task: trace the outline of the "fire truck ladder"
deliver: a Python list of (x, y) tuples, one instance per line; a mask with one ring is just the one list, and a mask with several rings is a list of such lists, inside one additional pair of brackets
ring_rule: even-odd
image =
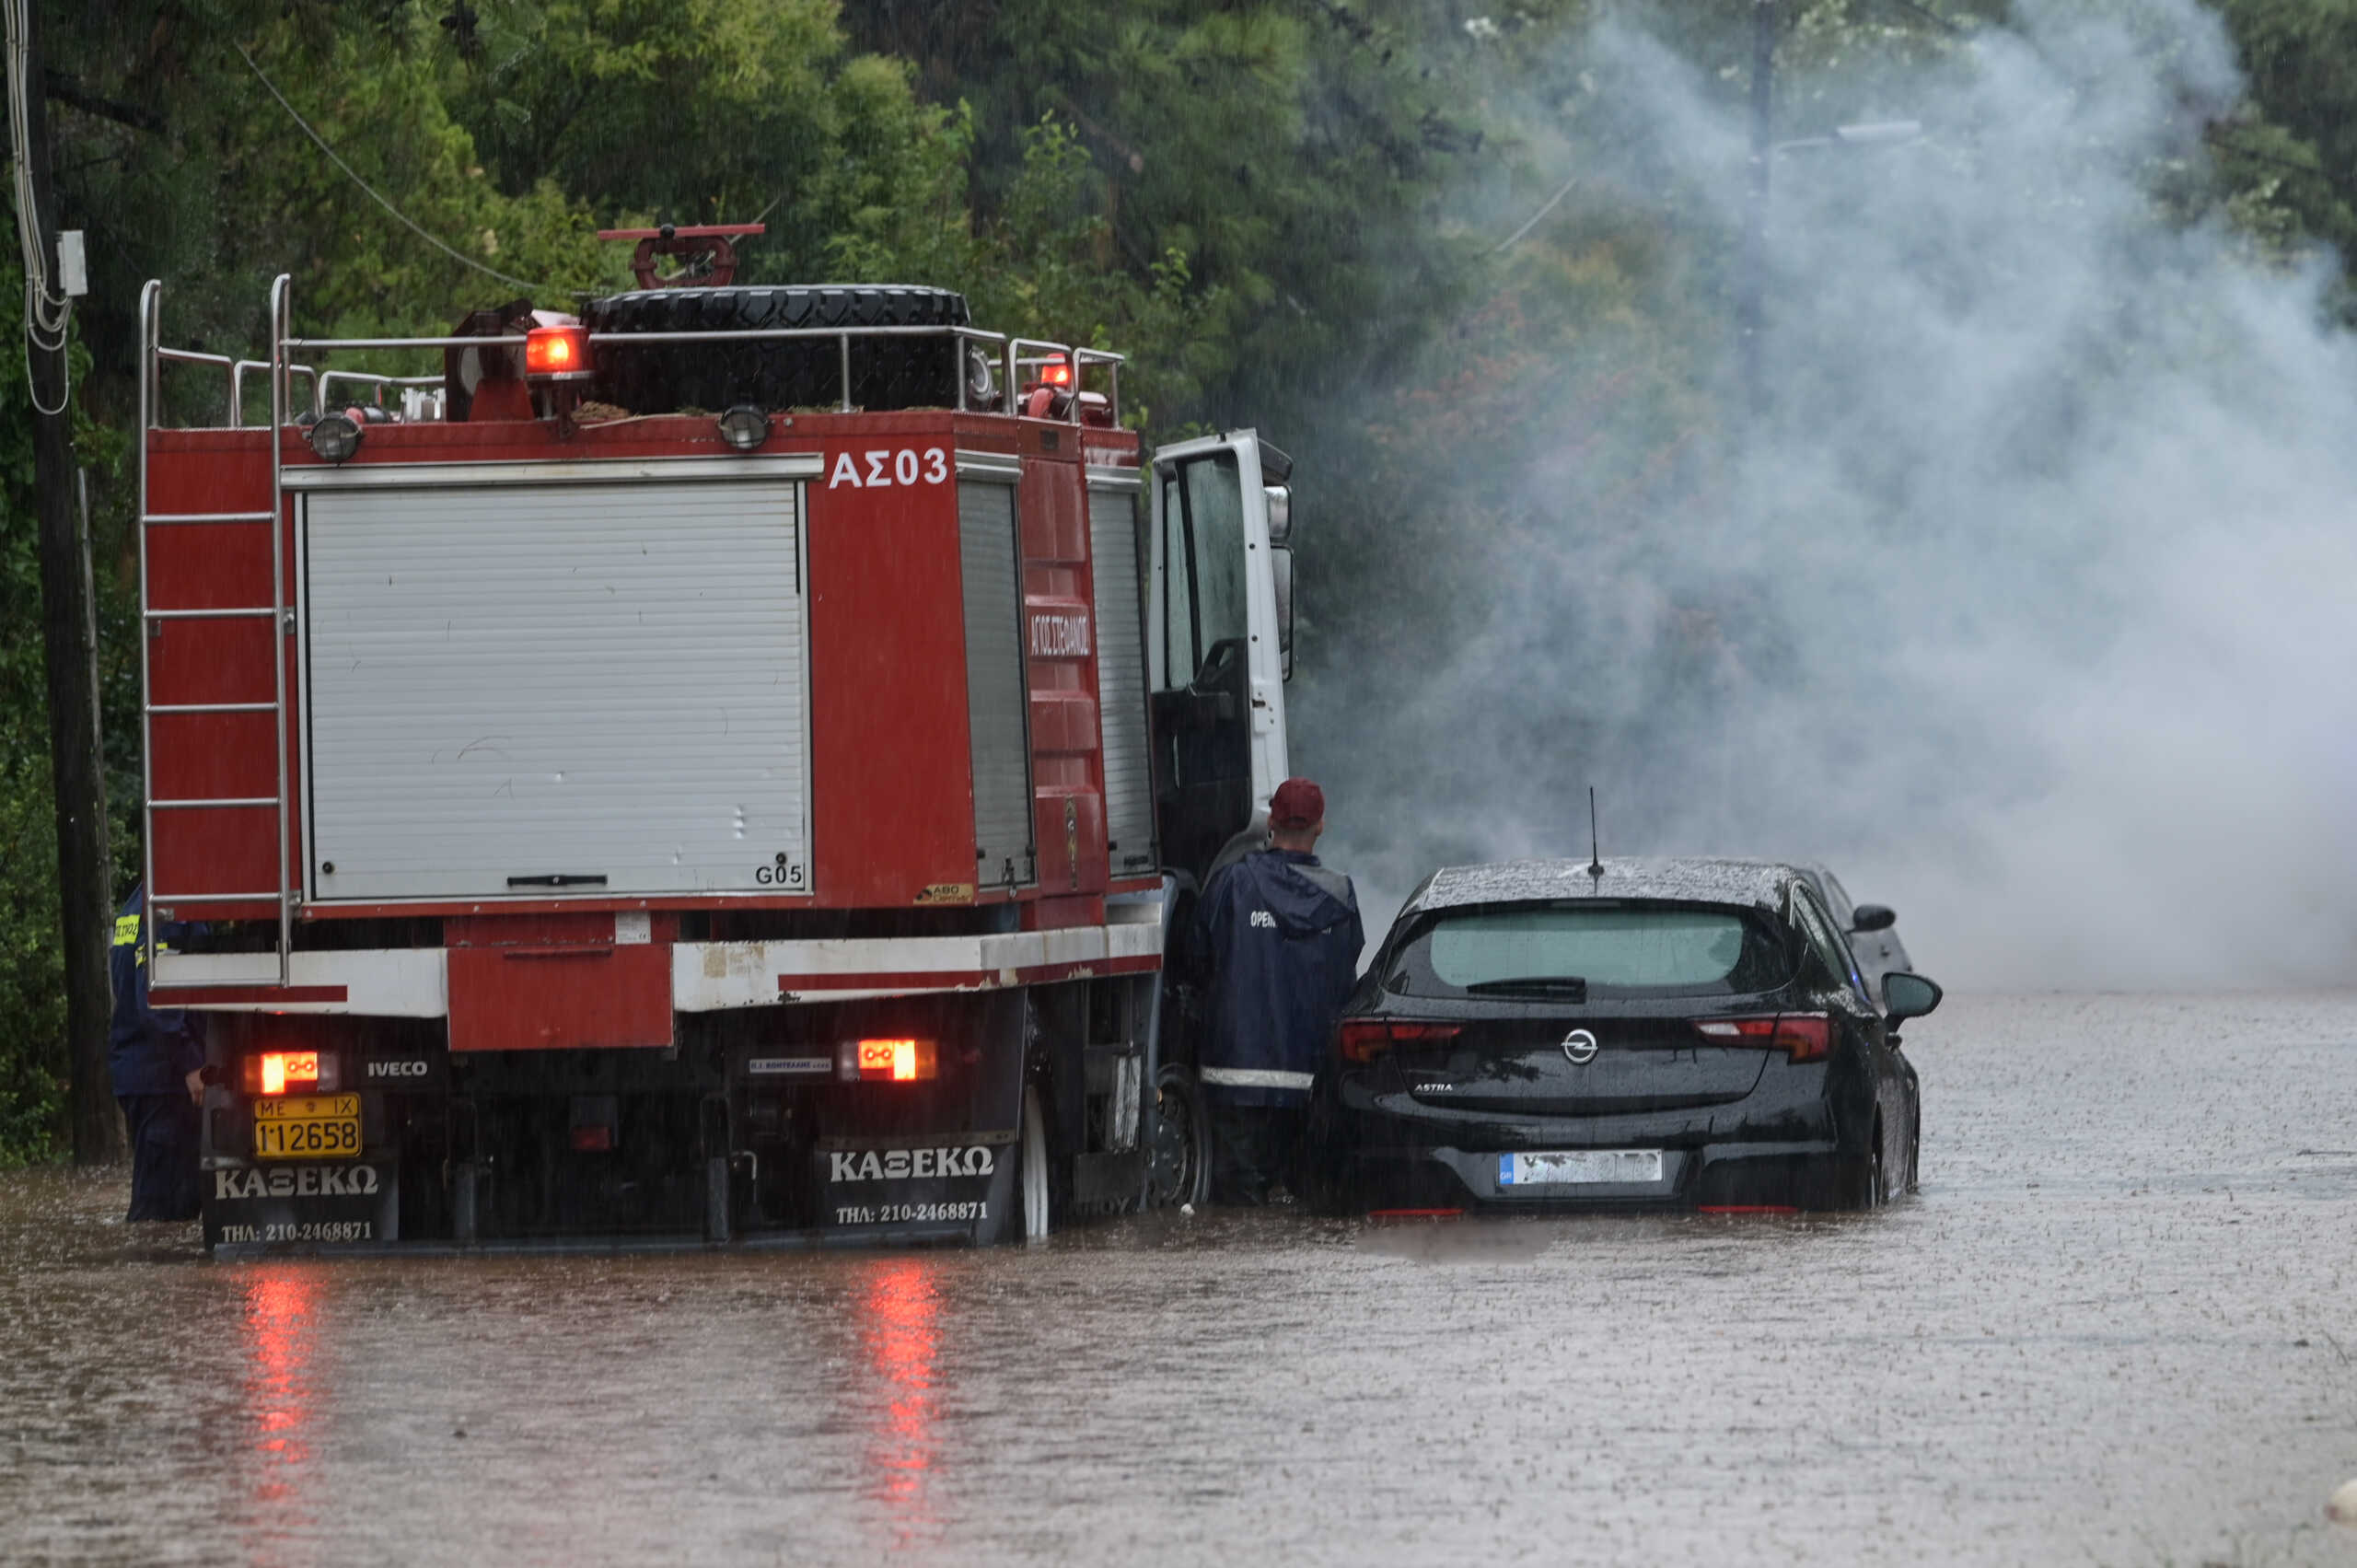
[[(143, 290), (140, 311), (141, 366), (139, 406), (139, 582), (141, 614), (142, 769), (145, 907), (152, 917), (143, 922), (144, 958), (153, 977), (158, 909), (203, 904), (271, 903), (277, 910), (276, 984), (283, 988), (291, 983), (293, 900), (289, 862), (290, 814), (285, 636), (292, 627), (285, 590), (282, 449), (291, 374), (310, 374), (316, 401), (319, 378), (307, 367), (287, 366), (274, 357), (270, 365), (161, 346), (159, 339), (160, 282), (150, 280)], [(268, 510), (199, 513), (155, 511), (148, 492), (148, 439), (160, 416), (161, 366), (167, 362), (207, 365), (228, 374), (230, 393), (229, 424), (240, 424), (244, 370), (270, 368), (272, 498)], [(273, 796), (157, 799), (153, 773), (153, 719), (158, 715), (240, 714), (263, 712), (273, 716), (276, 790)], [(148, 644), (155, 628), (167, 621), (265, 620), (273, 629), (273, 696), (266, 703), (157, 703), (152, 700)], [(154, 829), (158, 811), (224, 807), (267, 807), (273, 811), (278, 884), (273, 890), (201, 894), (157, 889)], [(267, 527), (271, 541), (272, 602), (247, 606), (157, 610), (150, 604), (148, 533), (155, 528), (193, 525)], [(280, 276), (270, 296), (273, 342), (284, 340), (289, 278)], [(258, 977), (240, 975), (195, 984), (252, 984)]]

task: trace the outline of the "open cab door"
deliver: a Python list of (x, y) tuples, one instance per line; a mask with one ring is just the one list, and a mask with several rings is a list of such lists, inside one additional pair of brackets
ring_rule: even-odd
[(1170, 445), (1157, 451), (1153, 466), (1151, 563), (1147, 636), (1155, 733), (1157, 823), (1165, 865), (1200, 878), (1225, 843), (1266, 809), (1274, 788), (1288, 773), (1283, 683), (1291, 669), (1290, 459), (1248, 430)]

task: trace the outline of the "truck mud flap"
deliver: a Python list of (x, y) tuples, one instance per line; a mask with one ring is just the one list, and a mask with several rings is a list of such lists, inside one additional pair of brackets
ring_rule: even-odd
[(813, 1179), (820, 1195), (819, 1216), (829, 1245), (840, 1245), (868, 1233), (884, 1234), (948, 1225), (969, 1226), (973, 1240), (985, 1243), (999, 1235), (1015, 1202), (1017, 1133), (1013, 1131), (822, 1140), (812, 1152)]
[(399, 1237), (399, 1165), (390, 1159), (319, 1164), (255, 1165), (215, 1168), (202, 1173), (202, 1218), (204, 1247), (218, 1256), (392, 1241)]
[(1142, 1149), (1078, 1155), (1074, 1160), (1073, 1194), (1074, 1203), (1088, 1213), (1120, 1214), (1140, 1205), (1145, 1184), (1145, 1155)]

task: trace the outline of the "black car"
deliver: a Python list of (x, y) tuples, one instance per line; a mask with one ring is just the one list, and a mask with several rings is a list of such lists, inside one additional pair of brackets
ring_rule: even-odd
[(1883, 977), (1892, 970), (1911, 971), (1912, 963), (1896, 930), (1896, 912), (1887, 906), (1877, 904), (1853, 904), (1845, 889), (1829, 869), (1818, 863), (1804, 861), (1793, 863), (1819, 896), (1837, 929), (1845, 935), (1868, 993), (1880, 1000)]
[(1747, 860), (1526, 861), (1439, 870), (1409, 899), (1345, 1008), (1313, 1094), (1306, 1153), (1309, 1198), (1328, 1211), (1625, 1206), (1717, 1209), (1865, 1208), (1914, 1186), (1920, 1115), (1917, 1075), (1898, 1048), (1897, 1026), (1938, 1005), (1939, 987), (1908, 972), (1890, 974), (1882, 1009), (1867, 996), (1834, 921), (1799, 867)]

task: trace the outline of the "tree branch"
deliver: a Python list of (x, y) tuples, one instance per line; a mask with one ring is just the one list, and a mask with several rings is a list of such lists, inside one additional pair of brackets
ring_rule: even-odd
[(52, 69), (44, 73), (45, 97), (84, 112), (117, 122), (132, 128), (163, 135), (168, 128), (162, 115), (143, 107), (81, 91), (73, 79)]

